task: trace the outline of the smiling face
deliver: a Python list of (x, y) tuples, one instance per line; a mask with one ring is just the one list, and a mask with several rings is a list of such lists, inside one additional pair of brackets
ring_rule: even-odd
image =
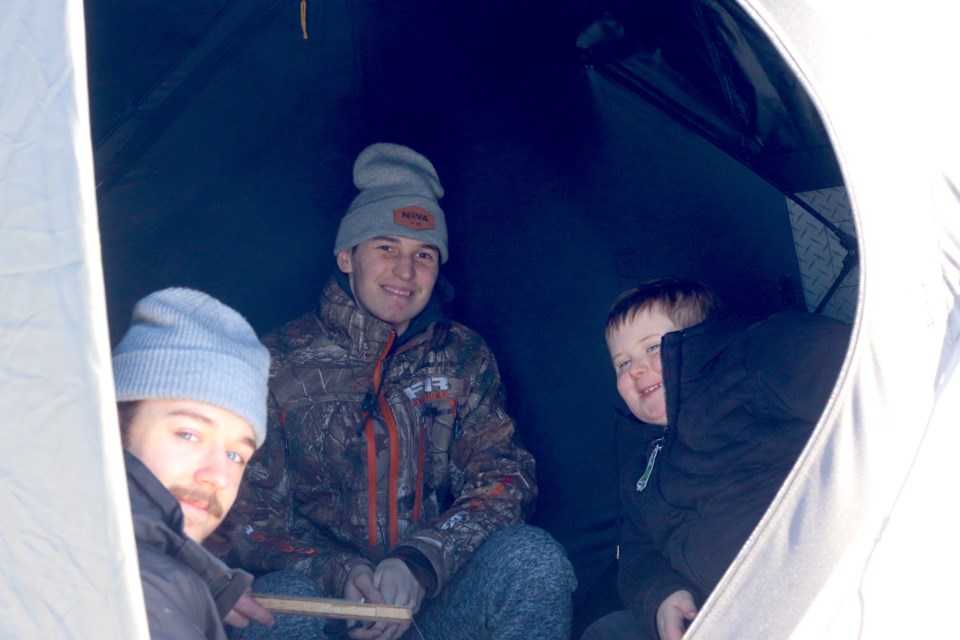
[(399, 336), (406, 330), (411, 320), (425, 308), (431, 296), (439, 271), (439, 253), (436, 247), (410, 238), (391, 236), (379, 236), (358, 245), (351, 250), (343, 250), (337, 254), (338, 267), (349, 276), (350, 287), (361, 310), (391, 325)]
[(647, 424), (667, 425), (666, 405), (662, 381), (662, 372), (660, 352), (661, 339), (665, 334), (680, 329), (657, 307), (641, 311), (618, 327), (609, 331), (607, 337), (608, 348), (617, 377), (617, 389), (633, 415)]
[(256, 447), (254, 431), (248, 423), (232, 412), (205, 403), (183, 400), (144, 400), (138, 402), (136, 411), (124, 433), (125, 448), (139, 459), (178, 500), (184, 515), (184, 532), (190, 538), (200, 543), (215, 530), (235, 501), (244, 470)]

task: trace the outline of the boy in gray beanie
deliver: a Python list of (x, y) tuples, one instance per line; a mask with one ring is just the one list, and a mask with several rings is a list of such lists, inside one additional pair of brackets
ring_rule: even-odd
[(141, 577), (152, 639), (226, 638), (223, 621), (245, 626), (251, 618), (272, 625), (272, 616), (249, 596), (250, 575), (229, 568), (199, 545), (219, 524), (234, 502), (247, 463), (266, 436), (266, 403), (269, 354), (245, 319), (232, 309), (201, 292), (183, 288), (170, 288), (150, 294), (136, 304), (128, 331), (113, 352), (113, 369)]
[[(333, 249), (338, 270), (328, 283), (316, 309), (264, 336), (272, 358), (268, 411), (269, 432), (231, 514), (207, 545), (222, 557), (260, 575), (254, 590), (294, 596), (342, 598), (409, 607), (424, 638), (526, 638), (533, 628), (543, 640), (567, 640), (575, 578), (562, 547), (543, 530), (524, 524), (537, 495), (534, 458), (516, 441), (514, 423), (505, 412), (503, 391), (495, 358), (481, 336), (448, 317), (450, 289), (438, 273), (448, 257), (447, 218), (438, 203), (444, 192), (433, 164), (418, 152), (398, 144), (377, 143), (360, 152), (352, 172), (358, 192), (342, 219)], [(272, 629), (251, 623), (238, 638), (322, 639), (342, 631), (342, 624), (309, 617), (280, 616)], [(392, 640), (420, 635), (407, 624), (378, 623), (346, 631), (353, 640)]]

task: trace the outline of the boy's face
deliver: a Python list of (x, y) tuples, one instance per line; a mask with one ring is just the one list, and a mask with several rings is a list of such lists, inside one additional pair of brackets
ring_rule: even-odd
[(126, 433), (126, 449), (141, 461), (178, 500), (183, 511), (185, 535), (200, 543), (215, 530), (235, 501), (244, 470), (256, 447), (254, 430), (246, 421), (230, 411), (205, 403), (183, 400), (145, 400), (140, 402)]
[(381, 236), (361, 243), (351, 250), (338, 252), (337, 261), (340, 270), (347, 274), (354, 297), (362, 310), (391, 325), (399, 336), (406, 330), (410, 321), (422, 311), (429, 301), (439, 272), (439, 252), (436, 247), (410, 238), (390, 236)]
[(656, 309), (643, 311), (619, 328), (611, 332), (607, 337), (608, 348), (617, 377), (617, 389), (633, 415), (644, 423), (667, 426), (667, 420), (665, 399), (662, 383), (662, 372), (660, 352), (661, 339), (665, 334), (680, 329), (663, 312)]

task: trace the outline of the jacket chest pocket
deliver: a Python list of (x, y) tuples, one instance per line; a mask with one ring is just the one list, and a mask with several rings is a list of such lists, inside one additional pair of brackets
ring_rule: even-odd
[(410, 402), (418, 424), (424, 464), (431, 472), (426, 479), (430, 486), (437, 487), (442, 486), (449, 475), (450, 453), (451, 445), (462, 436), (461, 400), (464, 386), (462, 380), (443, 376), (432, 376), (419, 379), (404, 388), (405, 399)]

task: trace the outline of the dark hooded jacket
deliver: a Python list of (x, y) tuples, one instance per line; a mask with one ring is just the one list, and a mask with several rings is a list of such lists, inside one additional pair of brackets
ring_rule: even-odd
[[(689, 590), (700, 607), (722, 576), (766, 510), (808, 440), (836, 384), (849, 338), (848, 325), (811, 314), (781, 313), (740, 331), (727, 323), (711, 321), (663, 336), (661, 354), (668, 427), (649, 425), (625, 415), (618, 430), (622, 523), (618, 587), (625, 603), (656, 638), (656, 611), (665, 598), (678, 590)], [(640, 481), (650, 463), (653, 467), (645, 486)]]
[(230, 569), (201, 546), (183, 534), (183, 515), (179, 503), (138, 458), (125, 451), (125, 461), (141, 577), (150, 631), (152, 640), (226, 640), (222, 618), (230, 612), (253, 578), (244, 572)]
[(450, 320), (437, 293), (445, 290), (439, 279), (432, 300), (399, 338), (391, 326), (358, 309), (345, 278), (334, 278), (327, 284), (318, 308), (268, 334), (263, 340), (272, 353), (267, 438), (251, 462), (235, 507), (207, 546), (229, 561), (257, 574), (291, 568), (311, 576), (327, 596), (340, 598), (348, 572), (359, 563), (374, 566), (387, 556), (403, 558), (431, 597), (437, 593), (492, 533), (529, 515), (537, 494), (532, 456), (515, 441), (514, 423), (504, 410), (504, 395), (494, 356), (478, 333)]

